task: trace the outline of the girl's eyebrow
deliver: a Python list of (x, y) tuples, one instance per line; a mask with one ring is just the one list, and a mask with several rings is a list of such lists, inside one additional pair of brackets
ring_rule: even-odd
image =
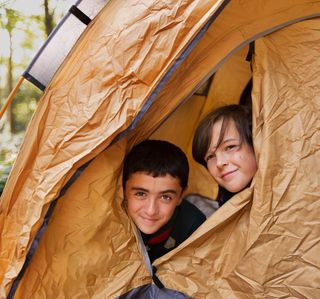
[(230, 139), (223, 140), (221, 143), (221, 144), (226, 143), (232, 141), (238, 141), (238, 139), (236, 138), (228, 138)]
[[(240, 141), (238, 139), (234, 138), (230, 138), (228, 139), (222, 140), (220, 144), (219, 145), (219, 146), (228, 142), (236, 141)], [(218, 146), (213, 146), (215, 147), (209, 147), (206, 153), (206, 155), (209, 153), (214, 153), (216, 151), (217, 147)]]

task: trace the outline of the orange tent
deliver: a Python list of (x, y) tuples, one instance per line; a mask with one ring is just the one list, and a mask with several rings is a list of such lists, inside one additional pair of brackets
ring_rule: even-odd
[[(24, 141), (1, 198), (0, 215), (1, 244), (0, 263), (0, 298), (23, 298), (175, 298), (305, 298), (320, 298), (319, 229), (319, 134), (320, 84), (318, 78), (320, 66), (320, 1), (217, 1), (130, 1), (118, 0), (107, 2), (82, 33), (48, 84), (27, 131)], [(146, 138), (159, 138), (173, 141), (189, 154), (191, 166), (190, 191), (215, 198), (215, 184), (205, 170), (192, 161), (190, 147), (194, 129), (201, 118), (214, 107), (227, 103), (237, 102), (249, 78), (253, 78), (252, 100), (254, 125), (253, 134), (259, 169), (250, 187), (235, 196), (218, 210), (188, 239), (174, 250), (150, 264), (145, 255), (137, 232), (122, 206), (121, 168), (124, 155), (136, 143)], [(254, 49), (250, 62), (246, 60), (249, 49)]]

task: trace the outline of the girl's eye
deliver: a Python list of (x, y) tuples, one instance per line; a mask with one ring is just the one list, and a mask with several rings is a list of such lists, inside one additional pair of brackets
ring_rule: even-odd
[(232, 150), (234, 147), (234, 145), (229, 145), (225, 147), (225, 150), (228, 151)]
[(225, 151), (230, 151), (238, 149), (239, 146), (236, 144), (233, 144), (229, 145), (225, 147)]
[(214, 154), (209, 154), (205, 157), (205, 161), (208, 162), (210, 160), (215, 158), (217, 156)]

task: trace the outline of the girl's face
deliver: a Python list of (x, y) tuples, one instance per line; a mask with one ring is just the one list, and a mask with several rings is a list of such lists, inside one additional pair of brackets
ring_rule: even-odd
[(240, 136), (233, 120), (230, 120), (227, 126), (222, 140), (219, 146), (217, 147), (218, 142), (222, 125), (222, 120), (220, 120), (214, 124), (212, 130), (212, 138), (211, 143), (205, 157), (207, 163), (207, 167), (210, 173), (219, 185), (231, 192), (235, 193), (240, 191), (246, 187), (249, 184), (257, 170), (257, 165), (253, 148), (244, 141), (241, 143)]

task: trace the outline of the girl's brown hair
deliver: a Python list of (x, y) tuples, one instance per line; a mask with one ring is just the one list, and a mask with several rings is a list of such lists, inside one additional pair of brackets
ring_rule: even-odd
[(233, 120), (240, 136), (240, 143), (244, 142), (253, 147), (252, 136), (252, 119), (251, 110), (249, 107), (241, 105), (227, 105), (216, 109), (211, 112), (201, 121), (196, 130), (193, 140), (192, 153), (194, 160), (206, 167), (208, 166), (205, 160), (205, 156), (211, 143), (212, 135), (212, 128), (216, 122), (222, 119), (222, 125), (218, 141), (217, 148), (222, 141), (227, 127), (230, 120)]

